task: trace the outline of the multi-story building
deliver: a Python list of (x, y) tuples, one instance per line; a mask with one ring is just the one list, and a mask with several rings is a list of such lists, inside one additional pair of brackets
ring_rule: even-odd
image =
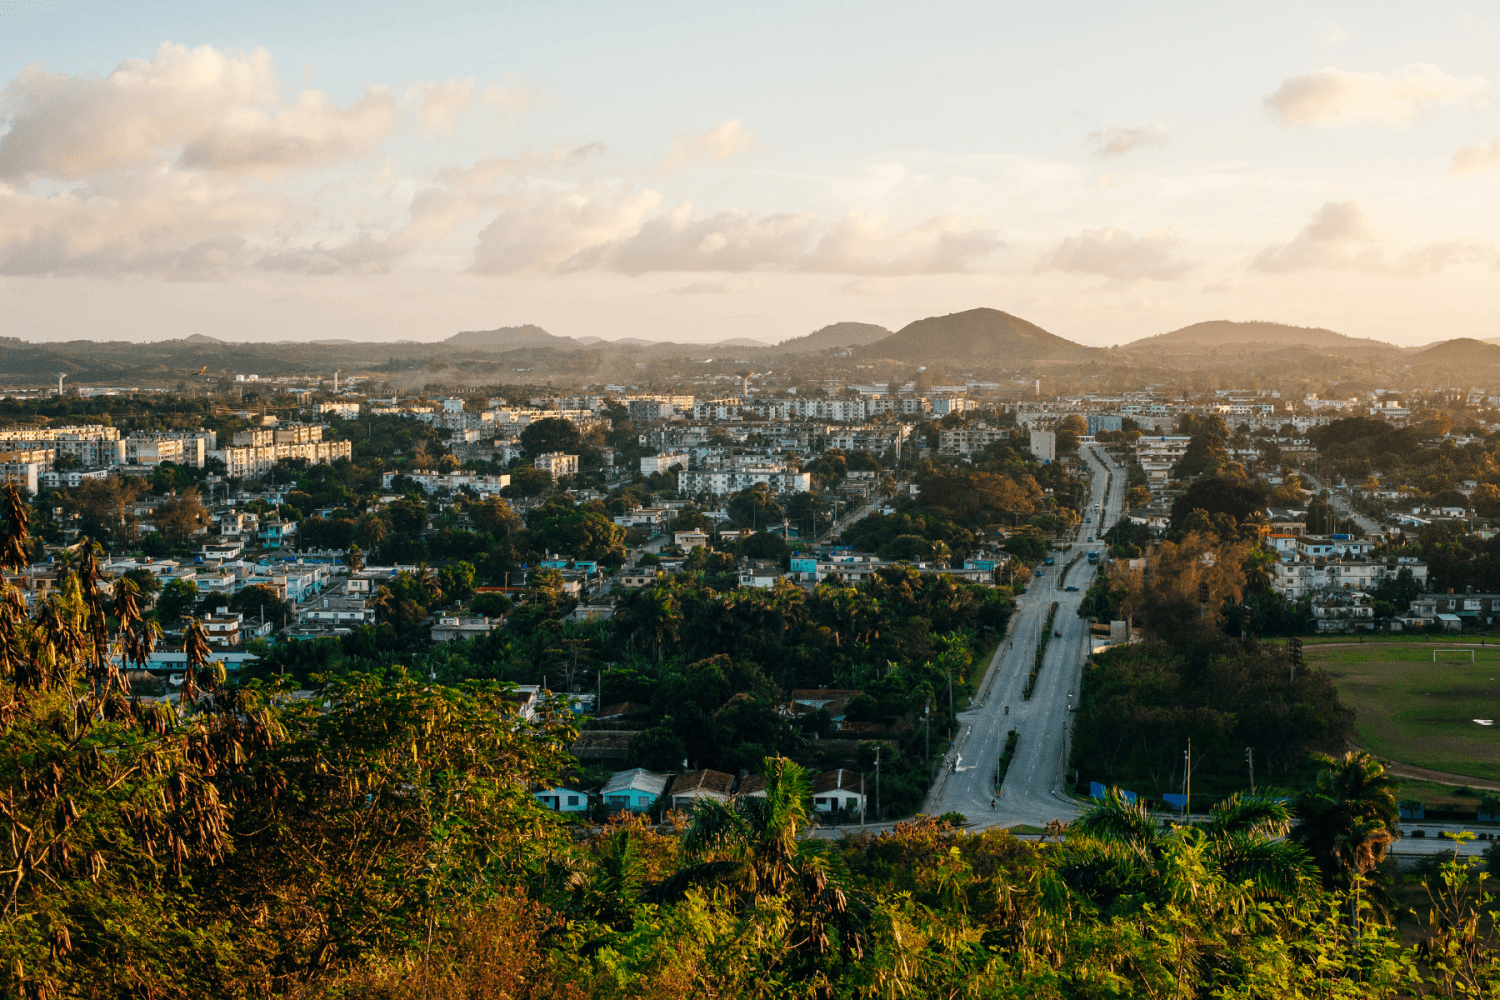
[(484, 495), (497, 494), (510, 485), (511, 479), (509, 474), (490, 475), (460, 472), (423, 474), (384, 473), (382, 477), (383, 488), (390, 489), (396, 477), (402, 475), (416, 483), (427, 493), (435, 493), (449, 491), (470, 490)]
[(352, 442), (344, 440), (324, 441), (322, 426), (293, 424), (285, 427), (257, 429), (235, 433), (231, 447), (209, 451), (208, 455), (224, 463), (227, 477), (235, 478), (263, 475), (271, 470), (277, 462), (292, 459), (305, 459), (311, 464), (327, 464), (352, 458)]
[(674, 466), (680, 466), (683, 470), (689, 467), (689, 455), (683, 452), (666, 452), (655, 455), (640, 457), (640, 472), (645, 475), (668, 472)]
[(992, 443), (1007, 442), (1010, 436), (1010, 428), (989, 427), (986, 423), (978, 425), (939, 430), (939, 453), (949, 455), (969, 455), (981, 451)]
[(580, 456), (554, 452), (538, 455), (533, 461), (533, 467), (549, 472), (555, 481), (563, 476), (574, 475), (578, 472)]
[(811, 492), (811, 474), (786, 470), (782, 467), (769, 467), (692, 471), (682, 471), (678, 473), (678, 492), (694, 494), (704, 492), (719, 495), (733, 494), (760, 485), (766, 485), (775, 493)]

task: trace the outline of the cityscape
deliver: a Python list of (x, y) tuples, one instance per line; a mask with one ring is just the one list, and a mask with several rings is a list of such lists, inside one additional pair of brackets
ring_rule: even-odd
[[(1493, 291), (1500, 241), (1481, 194), (1497, 168), (1484, 13), (1444, 5), (1416, 28), (1389, 12), (1272, 8), (1238, 40), (1230, 13), (1106, 12), (1076, 30), (1062, 14), (952, 7), (992, 37), (984, 44), (888, 4), (864, 12), (604, 8), (378, 11), (352, 36), (337, 11), (66, 10), (2, 3), (0, 180), (0, 984), (15, 997), (438, 998), (741, 997), (1482, 997), (1500, 988), (1500, 931), (1486, 885), (1500, 858), (1500, 385)], [(1162, 62), (1148, 72), (1118, 51), (1123, 40)], [(989, 137), (959, 126), (989, 113), (1002, 127)]]

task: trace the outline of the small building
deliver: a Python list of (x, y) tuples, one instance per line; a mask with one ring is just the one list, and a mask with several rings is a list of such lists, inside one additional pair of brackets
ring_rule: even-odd
[(278, 549), (289, 547), (294, 543), (297, 526), (297, 521), (287, 519), (275, 519), (263, 523), (260, 528), (259, 537), (261, 543), (265, 548)]
[(546, 808), (559, 812), (583, 812), (587, 810), (589, 797), (587, 793), (563, 786), (535, 792), (536, 797)]
[(439, 616), (439, 622), (432, 628), (431, 637), (433, 642), (445, 642), (472, 639), (490, 632), (495, 626), (487, 616), (449, 615)]
[(238, 613), (231, 613), (227, 607), (219, 607), (214, 614), (203, 616), (201, 621), (210, 644), (223, 647), (240, 645), (241, 640), (241, 631), (243, 616)]
[(645, 567), (635, 570), (622, 570), (619, 579), (619, 586), (630, 589), (638, 589), (654, 585), (660, 576), (659, 570), (655, 567)]
[(763, 588), (770, 588), (784, 575), (778, 563), (772, 560), (747, 560), (740, 568), (738, 578), (740, 586)]
[(670, 777), (666, 774), (641, 768), (636, 768), (614, 773), (601, 790), (600, 794), (605, 806), (613, 810), (624, 810), (637, 813), (647, 812), (665, 792)]
[(706, 769), (692, 771), (679, 775), (672, 781), (668, 797), (673, 809), (690, 811), (695, 808), (700, 800), (711, 799), (724, 803), (728, 801), (735, 784), (734, 776), (726, 773)]
[(810, 784), (814, 811), (822, 813), (836, 812), (841, 809), (851, 812), (856, 812), (863, 808), (865, 801), (865, 779), (863, 774), (841, 768), (815, 776)]
[(695, 547), (708, 547), (710, 539), (708, 534), (700, 530), (694, 530), (674, 532), (674, 542), (677, 546), (689, 550)]

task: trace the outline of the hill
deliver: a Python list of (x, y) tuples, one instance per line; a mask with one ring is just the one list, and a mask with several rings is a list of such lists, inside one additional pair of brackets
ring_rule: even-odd
[(995, 309), (981, 308), (915, 321), (894, 334), (859, 349), (859, 356), (893, 359), (915, 364), (951, 363), (973, 366), (1012, 366), (1017, 363), (1044, 361), (1087, 361), (1104, 358), (1104, 352), (1058, 337), (1027, 321)]
[(1174, 331), (1145, 338), (1121, 346), (1120, 350), (1174, 346), (1223, 347), (1227, 345), (1271, 344), (1312, 348), (1321, 350), (1359, 348), (1365, 349), (1394, 350), (1394, 345), (1367, 338), (1355, 338), (1323, 328), (1303, 327), (1272, 322), (1215, 320), (1197, 323)]
[(528, 324), (523, 326), (507, 327), (484, 331), (466, 331), (454, 335), (441, 342), (451, 346), (496, 351), (503, 351), (529, 347), (550, 347), (569, 349), (577, 347), (578, 343), (571, 338), (554, 336), (537, 326)]
[(889, 337), (892, 331), (880, 325), (855, 322), (840, 322), (822, 328), (811, 334), (786, 340), (777, 345), (778, 349), (798, 353), (861, 346)]
[(1408, 356), (1406, 360), (1410, 365), (1483, 366), (1500, 365), (1500, 346), (1471, 338), (1456, 338), (1426, 347)]

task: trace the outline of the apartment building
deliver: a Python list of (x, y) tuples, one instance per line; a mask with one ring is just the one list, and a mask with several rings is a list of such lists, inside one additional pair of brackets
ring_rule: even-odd
[(554, 452), (538, 455), (533, 461), (533, 467), (549, 472), (554, 481), (564, 476), (574, 475), (578, 472), (580, 456)]
[(775, 493), (811, 492), (811, 474), (791, 471), (777, 466), (714, 470), (682, 471), (678, 473), (678, 492), (694, 494), (704, 492), (719, 495), (728, 495), (765, 484)]

